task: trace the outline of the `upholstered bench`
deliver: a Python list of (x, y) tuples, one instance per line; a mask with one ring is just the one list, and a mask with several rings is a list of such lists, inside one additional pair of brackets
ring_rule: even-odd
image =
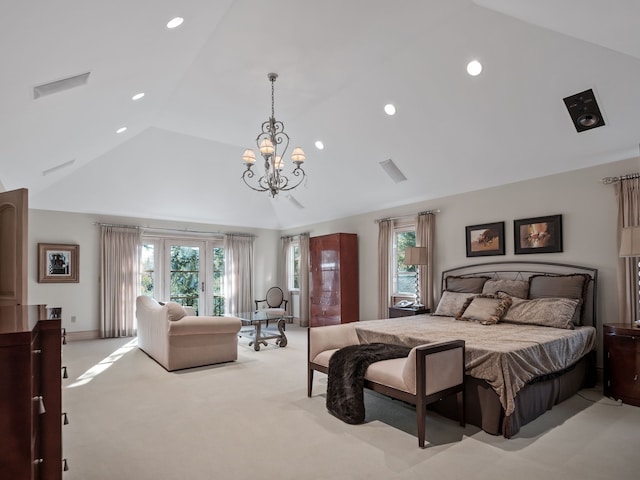
[[(425, 434), (426, 406), (448, 395), (456, 394), (460, 425), (465, 426), (464, 391), (464, 370), (465, 342), (460, 340), (416, 346), (411, 349), (407, 357), (378, 361), (371, 364), (366, 370), (364, 386), (372, 390), (406, 402), (416, 406), (419, 447), (424, 448)], [(328, 374), (330, 357), (339, 349), (351, 345), (360, 344), (356, 331), (357, 323), (346, 324), (308, 328), (308, 397), (312, 396), (313, 378), (314, 370)]]

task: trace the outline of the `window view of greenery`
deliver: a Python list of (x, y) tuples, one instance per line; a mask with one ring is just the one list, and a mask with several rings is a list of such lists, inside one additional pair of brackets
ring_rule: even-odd
[(416, 245), (416, 236), (415, 231), (397, 231), (394, 236), (394, 250), (395, 256), (394, 281), (395, 293), (400, 294), (415, 294), (416, 266), (412, 265), (404, 265), (405, 251), (406, 247), (411, 247)]
[(292, 289), (300, 289), (300, 258), (299, 245), (295, 244), (292, 247), (292, 278), (290, 283)]
[(189, 306), (194, 308), (198, 313), (199, 287), (199, 271), (200, 251), (198, 247), (180, 246), (172, 245), (170, 253), (170, 300), (178, 303), (184, 306)]
[(145, 244), (142, 246), (141, 257), (141, 266), (140, 270), (141, 276), (141, 295), (146, 295), (154, 298), (154, 244)]
[(214, 306), (213, 315), (223, 315), (225, 310), (224, 293), (224, 248), (220, 247), (215, 247), (213, 250), (213, 304)]

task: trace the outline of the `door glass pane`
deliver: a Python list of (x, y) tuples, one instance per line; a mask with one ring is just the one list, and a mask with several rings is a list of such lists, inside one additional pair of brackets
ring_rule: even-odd
[(170, 300), (178, 303), (184, 306), (189, 306), (194, 308), (198, 312), (199, 289), (200, 285), (199, 277), (200, 251), (199, 247), (171, 245), (170, 254)]
[(143, 244), (141, 252), (141, 266), (140, 270), (141, 274), (141, 279), (140, 283), (141, 291), (141, 295), (146, 295), (154, 298), (154, 280), (155, 276), (154, 253), (154, 244)]
[(224, 248), (220, 247), (214, 247), (213, 250), (213, 315), (223, 315), (225, 306), (224, 301)]

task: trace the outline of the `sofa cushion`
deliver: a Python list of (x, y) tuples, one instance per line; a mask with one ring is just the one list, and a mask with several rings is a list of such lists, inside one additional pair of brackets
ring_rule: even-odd
[(176, 321), (180, 320), (188, 314), (183, 307), (179, 304), (175, 302), (168, 302), (164, 305), (167, 310), (167, 316), (168, 320), (172, 321)]

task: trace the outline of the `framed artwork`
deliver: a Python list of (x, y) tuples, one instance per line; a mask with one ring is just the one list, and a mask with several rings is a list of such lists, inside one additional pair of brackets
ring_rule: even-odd
[(491, 223), (469, 226), (466, 227), (466, 257), (484, 256), (501, 255), (505, 255), (504, 232), (504, 222)]
[(551, 216), (514, 220), (514, 254), (547, 253), (563, 252), (562, 237), (562, 215), (553, 215)]
[(38, 243), (38, 283), (79, 283), (79, 245), (52, 244)]

